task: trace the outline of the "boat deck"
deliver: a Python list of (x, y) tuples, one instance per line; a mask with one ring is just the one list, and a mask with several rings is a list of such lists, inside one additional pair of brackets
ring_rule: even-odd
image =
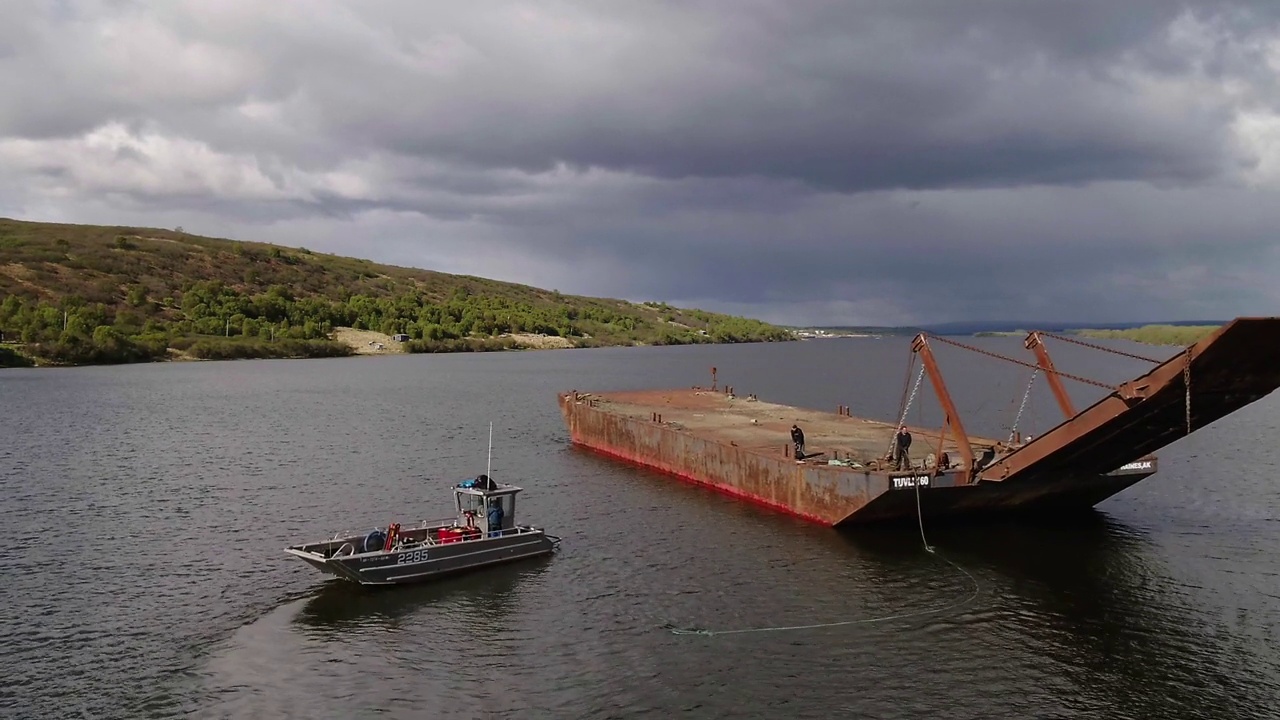
[[(897, 427), (892, 423), (766, 402), (713, 390), (697, 388), (596, 393), (577, 393), (580, 400), (594, 402), (599, 409), (641, 420), (652, 421), (656, 413), (664, 426), (689, 432), (704, 439), (772, 455), (791, 454), (790, 427), (795, 423), (804, 432), (806, 459), (824, 464), (833, 459), (856, 462), (864, 466), (887, 455)], [(936, 428), (920, 428), (907, 424), (913, 439), (909, 457), (918, 466), (928, 453), (936, 452), (941, 431)], [(976, 454), (1000, 441), (990, 439), (970, 437)], [(956, 463), (960, 458), (958, 448), (949, 437), (943, 448)]]

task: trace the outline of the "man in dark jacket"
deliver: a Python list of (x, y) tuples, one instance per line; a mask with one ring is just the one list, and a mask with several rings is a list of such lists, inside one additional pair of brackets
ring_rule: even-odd
[(794, 423), (791, 429), (791, 435), (795, 448), (795, 457), (798, 459), (803, 459), (805, 455), (804, 453), (805, 439), (802, 430)]
[(912, 439), (905, 426), (900, 426), (895, 437), (896, 453), (895, 469), (903, 469), (904, 466), (910, 470), (911, 465), (908, 455)]
[(489, 534), (490, 537), (496, 537), (501, 535), (504, 512), (499, 499), (495, 498), (491, 500), (487, 515)]

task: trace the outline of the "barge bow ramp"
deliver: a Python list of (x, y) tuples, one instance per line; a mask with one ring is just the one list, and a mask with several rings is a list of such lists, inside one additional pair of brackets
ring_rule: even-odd
[[(951, 340), (921, 333), (912, 344), (912, 361), (922, 359), (917, 385), (926, 372), (947, 418), (943, 430), (907, 426), (913, 436), (911, 469), (893, 470), (888, 458), (897, 424), (851, 416), (846, 408), (830, 413), (769, 403), (723, 390), (696, 388), (604, 393), (561, 392), (558, 401), (573, 444), (768, 507), (829, 526), (941, 516), (1003, 514), (1014, 512), (1067, 512), (1086, 509), (1157, 472), (1156, 450), (1271, 393), (1280, 383), (1280, 318), (1239, 318), (1169, 359), (1147, 373), (1116, 387), (1087, 409), (1076, 414), (1060, 385), (1063, 378), (1083, 380), (1054, 369), (1038, 331), (1028, 335), (1026, 347), (1036, 351), (1037, 364), (996, 356), (1043, 371), (1068, 419), (1027, 443), (968, 436), (931, 353), (929, 340), (961, 345)], [(805, 458), (793, 458), (788, 435), (792, 424), (799, 424), (806, 433)]]

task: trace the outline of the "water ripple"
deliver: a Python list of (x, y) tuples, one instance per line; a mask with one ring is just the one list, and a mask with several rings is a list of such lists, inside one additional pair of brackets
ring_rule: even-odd
[[(0, 372), (0, 608), (1, 715), (24, 717), (496, 717), (612, 717), (1262, 718), (1280, 695), (1280, 521), (1273, 446), (1255, 434), (1280, 426), (1280, 403), (1270, 398), (1162, 451), (1160, 474), (1105, 504), (1095, 520), (1081, 524), (929, 529), (930, 542), (978, 581), (978, 596), (953, 612), (802, 631), (713, 636), (673, 635), (671, 625), (727, 629), (872, 619), (955, 604), (973, 591), (968, 577), (921, 549), (916, 528), (865, 536), (817, 528), (568, 448), (553, 393), (571, 387), (687, 386), (714, 364), (764, 398), (828, 407), (833, 392), (856, 395), (865, 413), (893, 413), (904, 347), (871, 341), (857, 346), (867, 377), (849, 379), (845, 344), (430, 357), (292, 362), (213, 363)], [(494, 475), (526, 486), (518, 514), (565, 538), (556, 556), (420, 587), (370, 593), (328, 580), (279, 552), (286, 543), (450, 513), (446, 485), (483, 471), (489, 422), (494, 422)], [(983, 382), (948, 357), (961, 396), (981, 397)], [(780, 361), (809, 367), (803, 388), (776, 370)], [(999, 418), (976, 415), (978, 433)]]

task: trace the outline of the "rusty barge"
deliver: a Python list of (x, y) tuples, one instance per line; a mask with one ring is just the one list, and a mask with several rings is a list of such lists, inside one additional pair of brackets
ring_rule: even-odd
[[(761, 505), (830, 526), (934, 517), (1040, 512), (1059, 513), (1087, 509), (1157, 472), (1156, 450), (1272, 393), (1280, 384), (1280, 318), (1238, 318), (1164, 362), (1046, 332), (1030, 332), (1023, 345), (1034, 354), (1032, 363), (929, 334), (920, 334), (912, 341), (907, 380), (920, 365), (911, 393), (905, 391), (898, 423), (855, 417), (845, 405), (830, 413), (770, 403), (715, 386), (700, 388), (603, 393), (561, 392), (559, 406), (574, 445), (715, 489)], [(1025, 366), (1046, 379), (1065, 420), (1032, 440), (1025, 440), (1014, 431), (1006, 440), (968, 436), (929, 344), (946, 343)], [(1151, 371), (1115, 387), (1056, 369), (1044, 343), (1046, 336), (1155, 363)], [(944, 414), (941, 430), (906, 426), (916, 440), (902, 469), (894, 469), (893, 441), (926, 375)], [(1066, 379), (1089, 383), (1109, 390), (1100, 400), (1077, 413), (1062, 383)], [(788, 432), (794, 423), (805, 430), (804, 457), (796, 457)]]

